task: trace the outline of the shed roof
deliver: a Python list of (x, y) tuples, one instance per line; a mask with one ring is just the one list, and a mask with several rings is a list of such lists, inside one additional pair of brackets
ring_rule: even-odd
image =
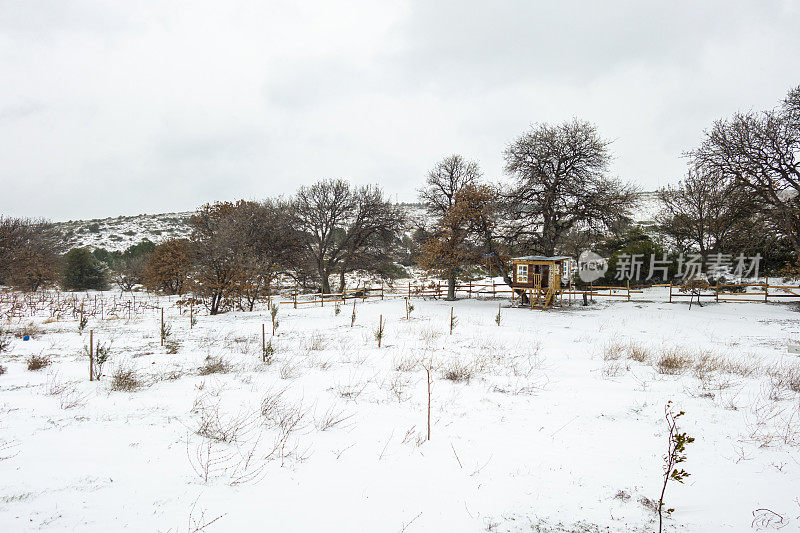
[(528, 256), (524, 256), (512, 258), (513, 261), (554, 261), (552, 262), (567, 260), (572, 258), (568, 256), (551, 256), (530, 255)]

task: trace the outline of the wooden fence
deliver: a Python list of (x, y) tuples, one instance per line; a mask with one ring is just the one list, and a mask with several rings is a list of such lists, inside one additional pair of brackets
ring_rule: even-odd
[[(6, 289), (0, 291), (0, 321), (39, 316), (54, 320), (84, 317), (104, 319), (156, 317), (162, 308), (175, 308), (178, 315), (199, 315), (205, 310), (192, 295), (161, 297), (147, 293), (124, 293), (113, 291), (98, 293), (69, 293), (57, 291), (39, 291), (35, 293), (24, 293)], [(654, 295), (645, 293), (645, 289), (664, 288), (666, 301), (671, 302), (693, 299), (720, 302), (757, 302), (786, 301), (793, 298), (800, 300), (800, 286), (764, 283), (729, 284), (714, 286), (700, 291), (684, 292), (679, 285), (670, 284), (650, 285), (596, 286), (568, 287), (560, 296), (561, 303), (572, 303), (573, 298), (578, 299), (612, 298), (627, 301), (642, 301), (645, 294), (651, 301)], [(261, 300), (299, 307), (335, 305), (344, 301), (398, 298), (422, 298), (443, 299), (447, 297), (447, 284), (440, 281), (397, 283), (396, 284), (364, 285), (336, 293), (303, 293), (299, 287), (284, 286), (266, 296)], [(456, 285), (457, 297), (478, 298), (517, 297), (507, 284), (493, 280), (463, 282)]]

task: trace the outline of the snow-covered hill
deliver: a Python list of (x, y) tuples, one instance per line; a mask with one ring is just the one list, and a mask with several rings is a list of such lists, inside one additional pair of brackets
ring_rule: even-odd
[[(169, 239), (189, 237), (190, 230), (187, 222), (193, 212), (174, 212), (176, 213), (147, 214), (100, 219), (82, 220), (54, 223), (63, 238), (64, 244), (69, 248), (81, 247), (102, 248), (112, 251), (121, 251), (146, 239), (157, 244)], [(658, 209), (658, 203), (655, 192), (644, 192), (641, 196), (641, 200), (634, 212), (634, 220), (638, 223), (647, 226), (652, 224)], [(407, 210), (409, 219), (419, 222), (425, 221), (427, 217), (421, 204), (407, 204), (399, 204)]]
[(92, 248), (104, 248), (110, 251), (117, 250), (121, 251), (146, 239), (158, 243), (168, 239), (188, 237), (190, 230), (187, 223), (192, 212), (179, 212), (179, 213), (145, 214), (134, 216), (122, 216), (114, 218), (83, 220), (55, 223), (56, 228), (60, 233), (65, 244), (70, 248), (86, 246)]

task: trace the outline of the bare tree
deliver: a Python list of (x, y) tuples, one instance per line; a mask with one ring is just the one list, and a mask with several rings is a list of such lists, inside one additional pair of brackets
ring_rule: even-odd
[(515, 183), (508, 197), (508, 205), (511, 210), (507, 232), (509, 238), (528, 245), (530, 249), (546, 255), (553, 255), (565, 233), (577, 226), (594, 227), (607, 227), (629, 217), (637, 196), (634, 188), (606, 176), (610, 155), (608, 149), (609, 142), (600, 138), (593, 124), (574, 119), (559, 125), (539, 124), (510, 144), (505, 151), (505, 169), (513, 178)]
[(336, 272), (340, 277), (340, 289), (343, 288), (345, 274), (353, 269), (368, 265), (367, 258), (372, 258), (384, 251), (395, 238), (404, 224), (404, 215), (400, 209), (384, 199), (381, 190), (375, 186), (352, 188), (345, 180), (324, 180), (307, 187), (301, 187), (293, 199), (290, 210), (293, 226), (302, 235), (303, 253), (302, 262), (315, 273), (323, 293), (331, 293), (329, 277)]
[(247, 263), (247, 249), (249, 245), (245, 236), (250, 226), (248, 202), (240, 201), (236, 203), (230, 202), (219, 202), (202, 206), (190, 219), (189, 223), (192, 227), (192, 252), (194, 280), (194, 286), (198, 295), (204, 299), (211, 315), (215, 315), (228, 310), (236, 301), (243, 282), (248, 276)]
[(753, 232), (759, 225), (755, 219), (755, 205), (750, 195), (736, 182), (717, 171), (706, 171), (700, 167), (689, 171), (685, 179), (674, 186), (665, 187), (658, 191), (658, 198), (662, 207), (657, 219), (659, 230), (672, 240), (673, 244), (682, 250), (695, 249), (699, 251), (705, 263), (708, 258), (708, 254), (714, 252), (732, 252), (735, 247), (744, 248), (744, 235)]
[(790, 240), (800, 262), (800, 86), (789, 91), (786, 98), (778, 108), (763, 112), (738, 113), (731, 118), (717, 121), (707, 134), (700, 147), (690, 153), (696, 164), (733, 180), (751, 194), (762, 204), (762, 208)]
[(478, 163), (474, 161), (468, 161), (458, 154), (454, 154), (441, 160), (428, 173), (425, 187), (418, 191), (420, 200), (424, 203), (429, 214), (439, 219), (446, 215), (455, 202), (455, 197), (464, 187), (477, 184), (481, 180), (482, 176)]

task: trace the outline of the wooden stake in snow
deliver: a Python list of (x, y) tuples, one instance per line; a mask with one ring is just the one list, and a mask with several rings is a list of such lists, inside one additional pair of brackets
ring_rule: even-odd
[(90, 381), (93, 381), (94, 376), (93, 369), (93, 330), (90, 330), (89, 354), (89, 375)]
[(164, 345), (164, 310), (162, 306), (161, 311), (161, 327), (160, 331), (161, 343), (162, 348)]
[(356, 316), (356, 300), (354, 300), (353, 303), (353, 308), (351, 318), (351, 328), (353, 327), (355, 322)]
[[(262, 362), (266, 362), (266, 352), (265, 333), (265, 326), (262, 322)], [(274, 334), (274, 325), (273, 327), (273, 336)]]
[(194, 328), (193, 327), (194, 320), (193, 319), (193, 301), (190, 300), (190, 329)]

